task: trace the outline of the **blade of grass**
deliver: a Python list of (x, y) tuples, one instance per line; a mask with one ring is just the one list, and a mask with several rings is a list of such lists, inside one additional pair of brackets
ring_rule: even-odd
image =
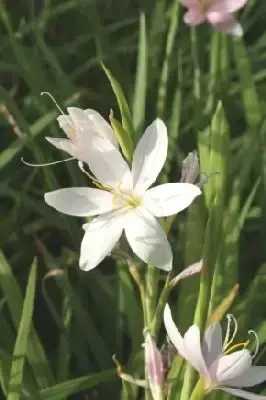
[(26, 360), (26, 356), (28, 343), (32, 322), (33, 311), (36, 286), (36, 277), (37, 271), (36, 260), (34, 260), (29, 275), (28, 282), (25, 295), (25, 299), (23, 305), (22, 312), (13, 353), (9, 380), (8, 385), (8, 391), (7, 400), (20, 400), (21, 396), (21, 390), (23, 383), (23, 377), (24, 365)]

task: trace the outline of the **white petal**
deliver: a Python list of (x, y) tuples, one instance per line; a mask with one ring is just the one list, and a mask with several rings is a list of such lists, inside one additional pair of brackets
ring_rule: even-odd
[(223, 356), (218, 360), (216, 371), (216, 377), (217, 381), (221, 383), (226, 381), (237, 377), (244, 373), (247, 369), (251, 367), (252, 359), (250, 353), (247, 349), (237, 351), (231, 354)]
[(166, 236), (165, 232), (156, 220), (153, 215), (142, 207), (139, 207), (132, 211), (127, 215), (125, 227), (125, 233), (128, 241), (134, 253), (145, 262), (166, 271), (172, 270), (172, 252)]
[(184, 348), (187, 360), (189, 360), (189, 363), (203, 376), (207, 379), (209, 379), (209, 373), (204, 359), (202, 354), (201, 345), (200, 331), (197, 325), (192, 325), (188, 330), (184, 336)]
[(84, 131), (88, 131), (89, 126), (89, 122), (88, 118), (83, 109), (82, 109), (75, 107), (68, 107), (67, 110), (71, 119), (72, 122), (73, 120), (73, 127), (74, 127), (78, 130)]
[(109, 192), (97, 189), (81, 187), (72, 188), (66, 188), (46, 193), (44, 196), (46, 203), (53, 207), (57, 210), (63, 213), (74, 216), (86, 217), (104, 213), (113, 209), (113, 195)]
[(170, 340), (176, 348), (178, 352), (181, 356), (185, 358), (184, 348), (183, 343), (183, 338), (180, 333), (173, 320), (170, 308), (168, 304), (166, 304), (164, 311), (164, 323), (167, 334)]
[(123, 218), (116, 212), (110, 212), (110, 213), (102, 215), (84, 226), (85, 232), (81, 245), (79, 265), (82, 270), (88, 271), (96, 267), (112, 250), (120, 238), (123, 230)]
[(144, 195), (144, 204), (155, 216), (160, 217), (176, 214), (188, 207), (192, 202), (194, 198), (201, 194), (201, 190), (195, 185), (188, 183), (169, 183), (160, 185), (148, 190)]
[(114, 146), (118, 148), (119, 146), (113, 131), (111, 127), (107, 122), (101, 115), (101, 114), (96, 111), (92, 109), (87, 109), (84, 111), (90, 122), (93, 129), (101, 135), (105, 139), (110, 141)]
[(165, 124), (160, 119), (156, 119), (146, 130), (138, 143), (134, 153), (132, 165), (133, 182), (136, 192), (142, 193), (150, 186), (154, 183), (164, 164), (166, 159), (168, 142), (167, 131)]
[(205, 332), (202, 347), (202, 353), (208, 368), (209, 368), (214, 361), (222, 354), (222, 348), (223, 344), (222, 339), (222, 331), (221, 326), (219, 322), (217, 322), (209, 326)]
[(69, 139), (73, 140), (76, 136), (76, 130), (75, 125), (73, 121), (70, 116), (64, 115), (60, 115), (57, 119), (57, 120), (59, 124), (60, 128), (62, 128)]
[(66, 152), (72, 156), (76, 158), (77, 158), (78, 150), (75, 144), (70, 141), (69, 139), (65, 139), (57, 138), (46, 137), (45, 139), (54, 146), (60, 150), (62, 150)]
[(243, 398), (249, 400), (266, 400), (266, 396), (264, 395), (260, 395), (253, 393), (248, 392), (244, 390), (228, 388), (229, 387), (222, 387), (219, 389), (226, 391), (226, 392), (238, 397)]
[(225, 381), (227, 382), (222, 383), (227, 386), (238, 387), (251, 387), (266, 381), (266, 367), (264, 366), (251, 366), (250, 368), (241, 375), (233, 379)]
[(132, 189), (132, 183), (131, 172), (126, 162), (117, 148), (115, 147), (109, 142), (108, 143), (101, 138), (95, 138), (92, 143), (92, 147), (89, 153), (88, 162), (90, 168), (92, 172), (100, 182), (110, 186), (122, 189)]

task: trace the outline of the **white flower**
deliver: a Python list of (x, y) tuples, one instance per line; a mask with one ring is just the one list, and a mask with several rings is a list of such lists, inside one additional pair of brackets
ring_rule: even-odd
[(71, 107), (67, 109), (69, 115), (60, 115), (57, 119), (61, 128), (63, 129), (67, 136), (67, 139), (46, 137), (47, 140), (57, 148), (68, 153), (77, 159), (88, 163), (95, 139), (102, 139), (101, 144), (102, 148), (107, 148), (108, 150), (110, 146), (114, 146), (118, 148), (118, 143), (111, 127), (97, 111), (91, 109), (83, 110), (79, 108)]
[[(252, 360), (254, 357), (246, 347), (249, 342), (232, 345), (234, 339), (237, 332), (237, 324), (234, 318), (230, 315), (225, 339), (223, 344), (221, 326), (219, 322), (212, 324), (206, 331), (203, 338), (203, 342), (201, 344), (200, 331), (196, 324), (190, 327), (183, 337), (181, 335), (173, 321), (169, 305), (166, 305), (164, 313), (164, 322), (168, 336), (181, 356), (198, 371), (205, 382), (206, 391), (208, 392), (214, 389), (219, 389), (239, 397), (252, 400), (266, 400), (266, 396), (254, 394), (245, 390), (239, 389), (251, 387), (266, 380), (266, 366), (252, 366)], [(230, 323), (232, 320), (235, 324), (235, 329), (230, 339)], [(255, 354), (256, 355), (258, 348), (258, 342)], [(233, 351), (240, 348), (243, 350)], [(248, 331), (256, 335), (253, 331)]]
[(66, 188), (45, 194), (45, 201), (59, 211), (71, 215), (85, 217), (100, 215), (84, 226), (85, 232), (81, 245), (80, 268), (87, 271), (97, 266), (111, 251), (120, 238), (123, 230), (134, 253), (145, 262), (167, 271), (172, 268), (172, 252), (164, 230), (155, 218), (175, 214), (188, 207), (195, 197), (202, 193), (197, 186), (187, 183), (169, 183), (148, 189), (155, 181), (163, 166), (167, 155), (168, 140), (166, 127), (162, 121), (157, 119), (146, 130), (139, 142), (134, 153), (131, 170), (116, 147), (110, 145), (109, 149), (101, 148), (102, 139), (96, 137), (92, 144), (95, 151), (90, 151), (89, 166), (96, 179), (97, 189), (81, 187), (77, 188)]

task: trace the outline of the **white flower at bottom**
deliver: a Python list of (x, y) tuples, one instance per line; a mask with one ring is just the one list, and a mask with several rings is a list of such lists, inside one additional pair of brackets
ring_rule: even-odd
[[(167, 334), (181, 356), (198, 371), (205, 382), (206, 393), (215, 389), (219, 389), (239, 397), (252, 400), (266, 400), (266, 396), (255, 394), (239, 388), (251, 387), (260, 383), (266, 381), (266, 366), (252, 366), (252, 359), (255, 357), (251, 355), (249, 350), (245, 348), (248, 343), (244, 343), (232, 345), (234, 339), (237, 332), (237, 325), (235, 319), (235, 328), (232, 336), (230, 339), (230, 319), (229, 321), (226, 336), (223, 344), (221, 326), (219, 322), (212, 324), (205, 332), (202, 343), (201, 344), (200, 331), (196, 324), (190, 327), (183, 337), (182, 337), (173, 320), (169, 306), (166, 305), (164, 313), (164, 322)], [(242, 350), (234, 350), (242, 347)]]
[(123, 230), (134, 253), (145, 262), (167, 271), (172, 268), (172, 252), (164, 230), (155, 218), (175, 214), (188, 207), (195, 197), (202, 193), (197, 186), (187, 183), (168, 183), (149, 189), (156, 179), (164, 164), (167, 154), (168, 139), (166, 125), (157, 118), (146, 130), (139, 142), (134, 153), (131, 170), (115, 146), (101, 149), (102, 138), (95, 138), (92, 144), (94, 151), (90, 151), (90, 156), (88, 162), (91, 171), (95, 177), (95, 182), (98, 189), (81, 187), (77, 188), (66, 188), (45, 194), (45, 201), (59, 211), (70, 215), (84, 217), (99, 215), (95, 219), (84, 225), (85, 233), (81, 245), (80, 268), (87, 271), (97, 266), (111, 251), (120, 238)]

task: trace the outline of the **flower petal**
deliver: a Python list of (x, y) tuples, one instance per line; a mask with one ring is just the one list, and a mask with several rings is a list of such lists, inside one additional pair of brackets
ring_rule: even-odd
[(184, 15), (184, 22), (189, 25), (196, 26), (194, 25), (198, 25), (205, 21), (205, 14), (199, 9), (201, 8), (190, 8)]
[(172, 270), (172, 252), (166, 236), (165, 232), (156, 220), (153, 215), (142, 207), (139, 207), (127, 214), (125, 226), (125, 231), (126, 237), (134, 253), (145, 262), (166, 271)]
[(138, 143), (134, 153), (132, 165), (133, 184), (136, 192), (142, 193), (150, 186), (153, 184), (160, 172), (165, 162), (167, 154), (168, 139), (167, 134), (167, 129), (162, 120), (156, 119), (146, 130)]
[(251, 387), (266, 381), (266, 367), (264, 366), (252, 366), (241, 375), (233, 379), (227, 381), (223, 383), (224, 385), (232, 387)]
[(206, 13), (206, 17), (213, 27), (218, 30), (225, 33), (231, 34), (231, 35), (240, 37), (243, 35), (243, 31), (242, 27), (235, 19), (232, 15), (228, 14), (222, 14), (215, 12), (210, 11)]
[(222, 338), (222, 331), (221, 326), (219, 322), (216, 322), (209, 326), (205, 332), (203, 340), (202, 349), (203, 356), (205, 360), (207, 367), (209, 368), (214, 361), (222, 354), (222, 349), (223, 345)]
[(109, 140), (114, 146), (118, 148), (119, 146), (113, 131), (111, 127), (107, 122), (101, 115), (101, 114), (96, 111), (92, 109), (86, 109), (84, 112), (87, 117), (88, 117), (90, 124), (91, 128), (98, 132), (100, 136), (101, 136), (107, 140)]
[(169, 183), (160, 185), (148, 190), (144, 195), (144, 206), (150, 210), (156, 217), (160, 217), (167, 216), (179, 213), (186, 208), (191, 204), (195, 197), (201, 194), (201, 190), (195, 185), (187, 183)]
[(57, 138), (46, 137), (45, 139), (54, 146), (60, 150), (62, 150), (66, 152), (72, 156), (76, 158), (78, 158), (78, 154), (79, 154), (78, 150), (75, 144), (70, 141), (69, 139), (65, 139)]
[(226, 14), (228, 13), (232, 13), (242, 8), (243, 8), (247, 1), (248, 0), (214, 0), (209, 10), (212, 11), (214, 11)]
[(47, 204), (53, 207), (57, 210), (63, 213), (74, 216), (85, 217), (92, 216), (104, 213), (113, 209), (113, 195), (109, 192), (97, 189), (92, 188), (78, 187), (73, 187), (71, 188), (66, 188), (46, 193), (45, 193), (44, 197)]
[(200, 330), (197, 325), (192, 325), (184, 335), (184, 349), (188, 362), (203, 376), (208, 380), (210, 378), (208, 370), (202, 353), (201, 346)]
[(98, 180), (106, 185), (113, 187), (118, 187), (118, 185), (120, 189), (132, 189), (132, 183), (131, 172), (126, 162), (117, 148), (113, 146), (109, 141), (107, 145), (107, 142), (103, 139), (98, 137), (93, 140), (88, 159), (88, 164), (92, 172)]
[(85, 233), (81, 245), (79, 265), (82, 270), (88, 271), (96, 267), (112, 250), (120, 238), (123, 230), (123, 218), (117, 211), (108, 213), (96, 218), (89, 223), (84, 225)]
[(164, 323), (167, 334), (170, 340), (176, 348), (179, 354), (184, 358), (186, 358), (185, 355), (184, 347), (183, 342), (183, 338), (180, 333), (173, 320), (171, 310), (168, 304), (166, 304), (164, 311)]
[(243, 398), (249, 400), (266, 400), (266, 396), (264, 395), (260, 395), (253, 393), (248, 392), (244, 390), (238, 389), (234, 389), (226, 387), (220, 387), (219, 389), (226, 391), (226, 392), (238, 397)]
[(61, 116), (57, 117), (57, 120), (61, 129), (63, 129), (65, 133), (69, 139), (73, 139), (75, 136), (75, 126), (73, 121), (70, 116), (66, 115), (59, 115)]
[[(252, 362), (252, 358), (249, 351), (246, 349), (238, 351), (231, 354), (223, 356), (219, 359), (216, 368), (216, 377), (217, 381), (221, 383), (225, 382), (230, 379), (234, 379), (242, 374), (251, 367)], [(211, 368), (213, 371), (214, 364)]]

